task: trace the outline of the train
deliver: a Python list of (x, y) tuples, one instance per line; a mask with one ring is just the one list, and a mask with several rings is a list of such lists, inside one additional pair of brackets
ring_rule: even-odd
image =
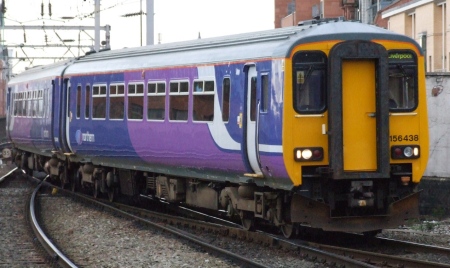
[(277, 227), (288, 238), (304, 227), (340, 232), (375, 233), (382, 229), (395, 227), (418, 216), (419, 184), (428, 160), (428, 129), (426, 101), (424, 52), (413, 39), (372, 25), (347, 21), (326, 21), (270, 30), (141, 47), (105, 51), (26, 70), (9, 81), (7, 91), (7, 135), (14, 148), (14, 162), (28, 173), (45, 172), (58, 183), (75, 191), (86, 189), (97, 197), (100, 193), (112, 201), (119, 196), (134, 198), (143, 195), (212, 212), (220, 211), (238, 220), (247, 231), (262, 223)]

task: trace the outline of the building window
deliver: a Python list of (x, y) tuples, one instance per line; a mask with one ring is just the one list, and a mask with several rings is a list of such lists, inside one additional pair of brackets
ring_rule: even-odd
[(128, 87), (128, 119), (138, 120), (142, 120), (143, 119), (144, 89), (144, 84), (140, 83), (138, 84), (129, 84)]
[(432, 60), (432, 56), (429, 56), (429, 70), (428, 68), (429, 72), (431, 72), (433, 71)]
[(188, 117), (188, 104), (189, 94), (188, 90), (189, 88), (189, 83), (186, 81), (171, 81), (170, 84), (170, 90), (169, 94), (170, 98), (169, 117), (170, 120), (187, 121)]
[(148, 82), (147, 105), (147, 119), (152, 120), (164, 120), (165, 114), (166, 86), (165, 82)]
[(416, 29), (415, 24), (416, 23), (415, 20), (415, 13), (410, 13), (409, 15), (411, 27), (411, 38), (413, 39), (417, 38), (414, 36), (416, 35), (415, 30)]
[(94, 85), (93, 87), (93, 91), (92, 95), (93, 99), (93, 112), (92, 117), (95, 119), (105, 119), (106, 111), (106, 89), (107, 89), (106, 85)]
[(109, 119), (123, 119), (124, 117), (124, 95), (125, 97), (124, 90), (124, 85), (122, 84), (113, 84), (115, 85), (110, 85), (109, 100), (110, 107), (109, 108)]
[(215, 90), (214, 89), (215, 85), (214, 81), (194, 81), (193, 104), (193, 121), (213, 121), (214, 113), (214, 94)]
[(222, 118), (223, 122), (227, 122), (229, 121), (230, 109), (230, 96), (231, 90), (230, 79), (231, 78), (227, 77), (223, 79), (222, 98)]

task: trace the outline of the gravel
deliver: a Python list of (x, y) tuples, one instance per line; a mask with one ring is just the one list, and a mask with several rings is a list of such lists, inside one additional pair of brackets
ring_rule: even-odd
[(155, 230), (141, 228), (133, 221), (112, 215), (63, 197), (41, 197), (41, 215), (44, 220), (46, 231), (69, 258), (77, 261), (77, 265), (87, 267), (238, 267), (235, 265), (202, 251), (198, 248), (178, 239), (172, 235)]
[[(45, 223), (45, 229), (68, 257), (82, 267), (239, 267), (239, 265), (223, 258), (210, 254), (199, 247), (168, 233), (142, 226), (134, 221), (111, 214), (58, 195), (49, 195), (40, 197), (42, 217)], [(241, 254), (270, 267), (317, 267), (322, 266), (302, 259), (298, 253), (260, 245), (255, 245), (245, 241), (208, 233), (201, 234), (204, 240), (215, 245), (221, 245), (227, 250)], [(416, 242), (450, 247), (450, 219), (439, 221), (425, 221), (412, 223), (406, 227), (390, 230), (384, 230), (380, 236), (395, 238)], [(435, 256), (418, 256), (423, 259), (431, 259)]]

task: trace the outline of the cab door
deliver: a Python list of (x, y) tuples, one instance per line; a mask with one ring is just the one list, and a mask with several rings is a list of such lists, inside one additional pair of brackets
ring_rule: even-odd
[(371, 59), (359, 60), (352, 60), (348, 59), (342, 61), (342, 107), (343, 112), (342, 116), (343, 138), (343, 168), (345, 172), (362, 171), (377, 171), (376, 126), (376, 97), (375, 60)]
[(390, 174), (389, 134), (388, 62), (388, 53), (384, 47), (376, 43), (359, 40), (353, 40), (336, 44), (331, 50), (329, 57), (328, 113), (329, 127), (329, 148), (330, 154), (329, 158), (333, 179), (388, 178)]

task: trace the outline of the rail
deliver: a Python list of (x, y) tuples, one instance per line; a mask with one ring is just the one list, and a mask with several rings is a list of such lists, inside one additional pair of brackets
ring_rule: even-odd
[(43, 231), (38, 222), (35, 212), (35, 200), (38, 193), (42, 184), (41, 182), (36, 188), (31, 196), (29, 210), (31, 222), (31, 226), (37, 238), (41, 244), (48, 253), (51, 256), (63, 267), (78, 267), (74, 263), (67, 258), (50, 240)]

